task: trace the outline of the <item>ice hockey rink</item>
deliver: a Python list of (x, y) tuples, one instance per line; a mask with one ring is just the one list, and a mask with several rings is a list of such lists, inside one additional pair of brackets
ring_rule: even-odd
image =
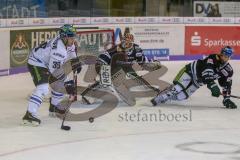
[[(109, 113), (96, 119), (92, 124), (87, 121), (65, 122), (72, 127), (70, 131), (64, 131), (60, 129), (61, 120), (57, 118), (52, 118), (48, 116), (48, 103), (45, 101), (39, 111), (42, 122), (41, 126), (37, 127), (29, 127), (21, 125), (21, 119), (25, 112), (27, 107), (27, 97), (34, 87), (29, 73), (23, 73), (9, 76), (0, 77), (0, 107), (1, 111), (0, 122), (0, 160), (67, 160), (140, 160), (240, 160), (240, 112), (239, 108), (234, 110), (225, 109), (222, 104), (222, 98), (214, 98), (210, 96), (210, 91), (205, 87), (201, 88), (187, 101), (154, 107), (149, 102), (150, 98), (138, 98), (136, 106), (129, 107), (123, 103)], [(175, 115), (179, 114), (188, 117), (184, 120), (176, 121), (149, 121), (137, 120), (123, 119), (123, 115), (127, 114), (130, 115), (158, 113), (158, 112)], [(171, 82), (177, 73), (187, 62), (182, 61), (174, 62), (162, 62), (169, 70), (161, 79)], [(232, 61), (231, 63), (235, 71), (233, 79), (232, 94), (239, 96), (240, 77), (239, 70), (240, 61)], [(89, 106), (83, 105), (73, 109), (83, 112), (95, 107), (93, 105)], [(240, 99), (232, 99), (237, 104), (240, 108)]]

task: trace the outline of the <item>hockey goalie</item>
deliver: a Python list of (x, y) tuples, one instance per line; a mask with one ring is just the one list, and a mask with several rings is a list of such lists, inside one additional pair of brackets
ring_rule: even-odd
[(97, 87), (101, 86), (105, 88), (110, 87), (117, 92), (118, 96), (126, 103), (131, 106), (135, 105), (135, 101), (134, 96), (129, 93), (129, 89), (125, 83), (126, 81), (126, 74), (130, 74), (132, 78), (136, 79), (149, 88), (156, 92), (160, 91), (158, 89), (152, 86), (144, 79), (136, 73), (132, 66), (136, 63), (140, 65), (144, 70), (152, 71), (157, 69), (161, 67), (160, 63), (154, 62), (156, 63), (145, 63), (145, 57), (142, 50), (138, 45), (134, 43), (134, 37), (131, 33), (126, 33), (120, 43), (120, 44), (114, 46), (98, 56), (97, 62), (95, 66), (95, 70), (100, 77), (100, 80), (95, 82), (94, 84), (90, 86), (81, 94), (84, 101), (88, 104), (91, 104), (86, 97), (85, 97), (89, 91)]

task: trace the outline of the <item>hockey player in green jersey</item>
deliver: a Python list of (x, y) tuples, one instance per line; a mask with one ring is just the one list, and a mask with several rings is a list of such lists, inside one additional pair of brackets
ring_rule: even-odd
[[(211, 92), (212, 97), (218, 97), (222, 94), (223, 96), (223, 105), (227, 108), (234, 109), (238, 107), (230, 98), (232, 82), (233, 70), (231, 66), (228, 62), (233, 54), (233, 49), (227, 45), (226, 47), (222, 48), (220, 54), (212, 54), (205, 58), (201, 60), (197, 60), (193, 62), (186, 65), (182, 68), (173, 81), (173, 85), (172, 85), (167, 89), (159, 93), (156, 97), (151, 100), (151, 103), (155, 106), (160, 103), (164, 103), (171, 100), (180, 101), (186, 99), (190, 96), (199, 88), (204, 85), (207, 85), (207, 87)], [(218, 85), (215, 82), (217, 79), (219, 84), (222, 88), (222, 93), (221, 92)]]

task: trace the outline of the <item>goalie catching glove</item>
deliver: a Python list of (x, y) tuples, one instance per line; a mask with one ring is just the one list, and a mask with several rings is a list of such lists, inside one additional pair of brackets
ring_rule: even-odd
[(154, 71), (160, 68), (161, 68), (161, 63), (158, 61), (153, 61), (155, 62), (145, 63), (144, 63), (141, 65), (143, 70), (152, 71)]

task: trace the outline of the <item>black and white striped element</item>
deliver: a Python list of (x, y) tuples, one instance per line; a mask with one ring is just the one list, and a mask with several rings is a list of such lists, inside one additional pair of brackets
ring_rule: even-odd
[(105, 85), (110, 86), (112, 84), (111, 79), (111, 67), (108, 65), (101, 65), (100, 74), (100, 81), (102, 85)]

